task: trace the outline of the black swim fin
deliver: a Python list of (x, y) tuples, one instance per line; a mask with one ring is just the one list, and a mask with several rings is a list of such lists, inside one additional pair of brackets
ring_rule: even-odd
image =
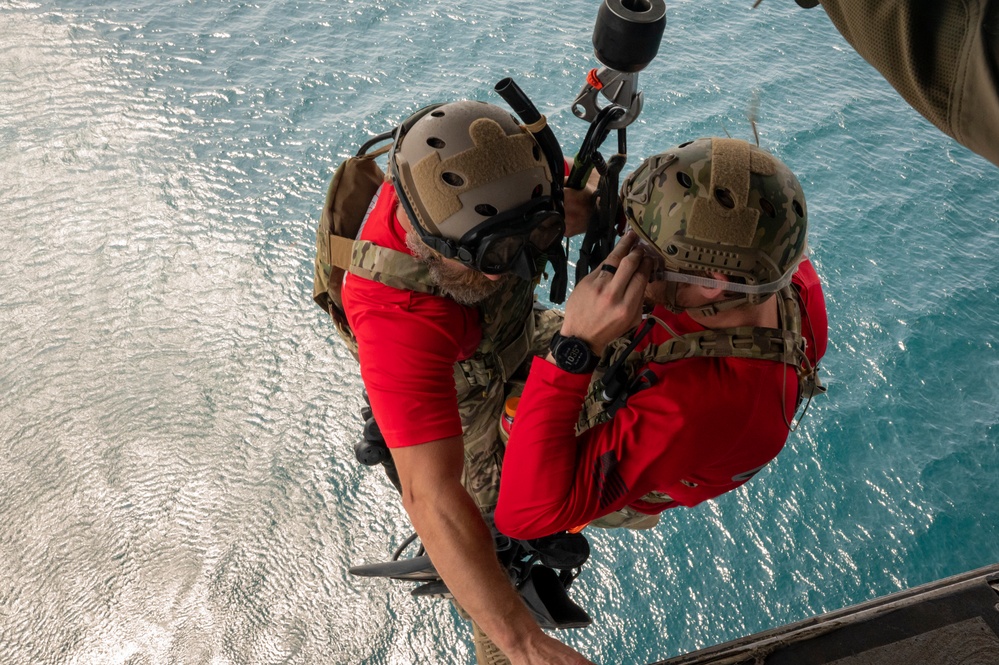
[(519, 588), (521, 596), (539, 624), (543, 628), (555, 628), (559, 629), (585, 627), (591, 624), (592, 620), (586, 611), (569, 598), (566, 590), (555, 571), (543, 565), (535, 565), (530, 570), (526, 579)]
[(399, 580), (420, 581), (430, 581), (441, 579), (427, 554), (413, 558), (393, 560), (391, 561), (353, 566), (347, 570), (350, 574), (362, 577), (386, 577)]

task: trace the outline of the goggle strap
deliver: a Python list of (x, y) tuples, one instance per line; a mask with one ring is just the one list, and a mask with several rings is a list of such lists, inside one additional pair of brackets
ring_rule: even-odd
[(546, 251), (549, 260), (553, 267), (554, 274), (550, 284), (550, 291), (549, 298), (553, 304), (560, 304), (564, 302), (567, 294), (568, 277), (567, 270), (567, 255), (562, 241), (555, 241)]

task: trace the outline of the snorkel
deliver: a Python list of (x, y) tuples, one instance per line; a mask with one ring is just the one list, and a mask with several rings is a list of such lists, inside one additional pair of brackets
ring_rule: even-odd
[[(560, 147), (546, 119), (512, 78), (507, 77), (497, 83), (494, 89), (524, 122), (526, 128), (534, 137), (540, 146), (546, 158), (553, 178), (551, 194), (557, 212), (564, 216), (564, 199), (563, 190), (564, 168), (564, 157)], [(563, 240), (559, 239), (550, 246), (546, 251), (555, 273), (550, 285), (550, 300), (557, 305), (565, 301), (567, 289), (567, 255)]]

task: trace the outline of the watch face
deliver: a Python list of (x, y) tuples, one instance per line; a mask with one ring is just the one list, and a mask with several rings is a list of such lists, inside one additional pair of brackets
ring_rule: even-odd
[(595, 359), (587, 344), (578, 338), (570, 337), (561, 337), (553, 353), (554, 358), (559, 368), (571, 373), (580, 373), (587, 370), (587, 366)]
[(571, 339), (565, 341), (560, 348), (560, 364), (563, 364), (568, 371), (572, 371), (577, 370), (582, 367), (586, 359), (586, 354), (582, 344), (577, 339)]

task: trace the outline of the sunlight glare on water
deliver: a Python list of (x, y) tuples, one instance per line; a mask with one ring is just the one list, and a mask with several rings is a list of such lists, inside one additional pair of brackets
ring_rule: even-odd
[[(357, 367), (311, 298), (315, 224), (332, 169), (363, 142), (427, 103), (469, 97), (501, 103), (490, 88), (512, 75), (542, 110), (570, 156), (587, 130), (569, 108), (594, 60), (590, 40), (597, 4), (580, 0), (486, 3), (398, 0), (319, 2), (70, 3), (12, 1), (0, 6), (0, 334), (0, 652), (11, 665), (70, 664), (468, 663), (473, 659), (468, 629), (446, 602), (409, 597), (410, 585), (349, 576), (348, 566), (385, 560), (412, 529), (387, 479), (353, 460), (363, 400)], [(661, 54), (639, 77), (646, 105), (628, 134), (629, 170), (644, 156), (701, 135), (751, 136), (745, 114), (758, 94), (761, 141), (798, 172), (809, 199), (812, 258), (824, 280), (830, 316), (830, 347), (824, 366), (829, 395), (817, 400), (779, 459), (743, 489), (688, 511), (670, 511), (651, 533), (592, 533), (593, 557), (571, 591), (595, 623), (558, 635), (599, 663), (647, 663), (999, 561), (999, 446), (999, 289), (999, 171), (930, 127), (842, 41), (822, 12), (783, 2), (671, 2)]]

